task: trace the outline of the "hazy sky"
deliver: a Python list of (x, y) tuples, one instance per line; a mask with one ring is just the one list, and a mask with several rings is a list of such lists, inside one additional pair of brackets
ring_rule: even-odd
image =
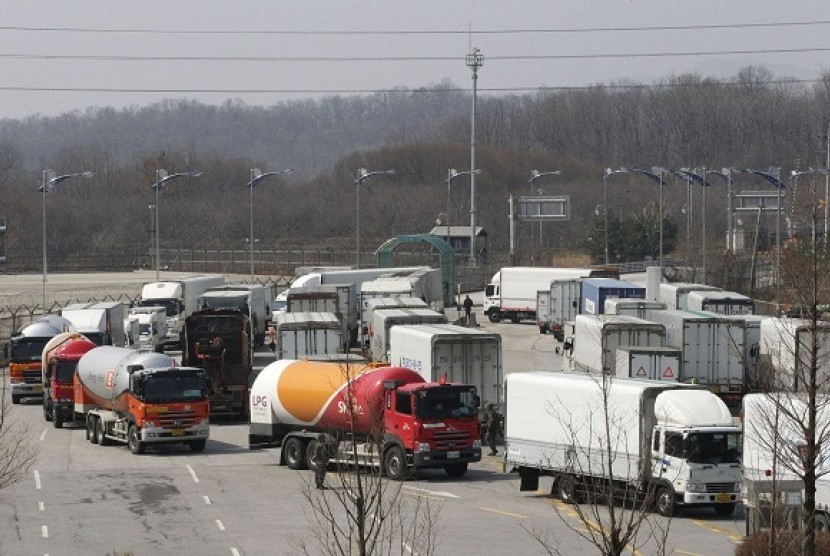
[[(290, 98), (429, 85), (448, 79), (461, 87), (471, 88), (470, 72), (463, 60), (471, 45), (480, 49), (485, 58), (477, 82), (482, 95), (524, 91), (538, 87), (577, 87), (627, 78), (648, 83), (671, 74), (692, 72), (726, 78), (747, 64), (763, 64), (776, 75), (817, 80), (822, 70), (830, 69), (830, 13), (825, 0), (547, 0), (420, 0), (416, 1), (222, 0), (0, 0), (0, 118), (19, 118), (34, 114), (52, 115), (93, 106), (141, 106), (167, 98), (194, 98), (210, 104), (237, 98), (250, 105), (267, 105)], [(696, 53), (682, 56), (665, 56), (670, 53)]]

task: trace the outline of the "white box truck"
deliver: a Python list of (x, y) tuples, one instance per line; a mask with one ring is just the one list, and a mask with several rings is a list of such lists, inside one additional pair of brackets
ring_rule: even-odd
[(720, 291), (719, 287), (703, 284), (679, 282), (669, 283), (659, 283), (659, 292), (658, 301), (665, 303), (668, 310), (687, 309), (687, 296), (689, 292), (696, 291)]
[(682, 353), (679, 349), (664, 347), (637, 347), (626, 346), (617, 348), (615, 363), (616, 367), (616, 377), (632, 378), (652, 380), (665, 380), (677, 382), (682, 359)]
[(199, 309), (197, 303), (198, 297), (204, 293), (208, 288), (225, 284), (224, 276), (217, 274), (186, 276), (171, 280), (145, 283), (142, 287), (141, 296), (137, 304), (139, 306), (165, 306), (167, 322), (167, 336), (165, 344), (181, 348), (183, 327), (186, 318)]
[(445, 376), (447, 381), (475, 385), (485, 408), (487, 401), (501, 405), (502, 362), (501, 335), (450, 324), (392, 326), (390, 333), (390, 365), (414, 369), (428, 382), (438, 382)]
[(581, 279), (572, 279), (558, 280), (559, 279), (550, 281), (549, 290), (549, 319), (547, 328), (550, 330), (557, 340), (564, 341), (564, 330), (565, 324), (574, 320), (579, 311), (579, 304), (581, 289)]
[(735, 292), (727, 291), (691, 291), (687, 293), (686, 302), (686, 309), (693, 311), (706, 311), (724, 315), (732, 315), (755, 314), (755, 304), (753, 299), (749, 297)]
[(417, 324), (447, 324), (447, 318), (444, 314), (425, 308), (403, 308), (399, 309), (383, 309), (375, 310), (373, 314), (372, 332), (370, 344), (370, 354), (373, 361), (378, 362), (389, 362), (390, 353), (390, 330), (393, 326)]
[(209, 287), (199, 299), (199, 310), (211, 309), (216, 310), (228, 309), (241, 311), (247, 314), (253, 329), (253, 337), (255, 345), (263, 345), (266, 333), (271, 320), (271, 307), (273, 303), (273, 289), (269, 286), (258, 284), (224, 284), (224, 285)]
[(112, 302), (94, 302), (69, 305), (61, 310), (61, 316), (70, 321), (77, 332), (84, 334), (88, 339), (97, 345), (110, 345), (118, 347), (124, 347), (126, 343), (126, 335), (124, 327), (125, 308), (122, 302), (110, 301)]
[(361, 311), (365, 310), (368, 299), (382, 297), (415, 297), (423, 300), (429, 308), (439, 312), (444, 311), (444, 296), (441, 273), (440, 269), (420, 269), (403, 276), (382, 276), (363, 282), (360, 287)]
[(536, 299), (536, 319), (540, 334), (546, 334), (550, 329), (551, 319), (550, 310), (551, 292), (547, 289), (537, 290)]
[(342, 352), (342, 334), (339, 320), (333, 313), (313, 312), (288, 312), (278, 315), (274, 323), (276, 335), (276, 347), (275, 352), (277, 359), (300, 359), (311, 356), (336, 354)]
[(648, 319), (649, 312), (655, 310), (666, 310), (666, 303), (641, 299), (625, 298), (610, 297), (605, 299), (605, 314), (611, 314), (632, 316), (649, 320)]
[(147, 306), (143, 307), (134, 307), (129, 310), (129, 316), (135, 318), (138, 324), (138, 335), (136, 345), (134, 348), (140, 351), (149, 351), (162, 352), (167, 334), (167, 323), (165, 307), (159, 306)]
[[(713, 507), (719, 515), (731, 515), (740, 496), (741, 478), (741, 429), (732, 424), (732, 418), (725, 404), (712, 393), (699, 387), (668, 382), (604, 377), (587, 373), (542, 372), (508, 373), (505, 382), (506, 415), (505, 424), (505, 468), (520, 473), (520, 491), (537, 491), (541, 474), (554, 476), (553, 493), (568, 503), (580, 502), (586, 495), (594, 499), (598, 489), (607, 494), (610, 486), (617, 494), (637, 492), (639, 499), (654, 500), (657, 511), (666, 516), (672, 515), (678, 507)], [(603, 393), (607, 393), (607, 404), (603, 403)]]
[(758, 380), (769, 388), (795, 390), (802, 390), (805, 386), (804, 381), (810, 369), (814, 337), (817, 343), (816, 354), (817, 380), (824, 384), (830, 377), (830, 323), (819, 321), (814, 331), (811, 320), (806, 319), (782, 317), (783, 318), (769, 318), (761, 321), (760, 330), (761, 335), (758, 368)]
[(566, 339), (564, 346), (566, 356), (570, 356), (570, 367), (574, 370), (611, 374), (616, 373), (616, 362), (617, 348), (625, 346), (646, 347), (664, 347), (666, 334), (665, 329), (662, 325), (634, 317), (613, 315), (578, 315), (575, 320), (574, 337)]
[(743, 356), (744, 364), (745, 380), (748, 390), (752, 390), (759, 387), (758, 378), (758, 363), (760, 354), (761, 338), (761, 324), (763, 321), (774, 317), (765, 316), (750, 314), (738, 314), (734, 315), (722, 315), (722, 317), (730, 319), (743, 324), (744, 328), (744, 351)]
[(710, 313), (700, 313), (678, 310), (650, 311), (650, 319), (666, 327), (666, 346), (682, 350), (683, 354), (679, 380), (683, 382), (692, 382), (707, 386), (724, 399), (729, 404), (738, 405), (746, 389), (744, 370), (745, 336), (744, 326), (741, 322)]
[(373, 332), (373, 319), (374, 311), (381, 309), (390, 309), (419, 308), (428, 309), (426, 302), (419, 298), (407, 296), (397, 296), (395, 297), (381, 297), (368, 299), (366, 305), (361, 312), (360, 333), (361, 345), (370, 347), (371, 339)]
[(292, 312), (330, 312), (336, 315), (341, 324), (341, 332), (344, 350), (358, 339), (358, 318), (357, 295), (353, 286), (349, 284), (328, 284), (293, 288), (287, 292), (285, 311)]

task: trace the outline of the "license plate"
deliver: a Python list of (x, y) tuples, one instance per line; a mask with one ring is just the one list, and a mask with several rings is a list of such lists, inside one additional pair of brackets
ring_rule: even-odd
[(172, 436), (184, 436), (185, 432), (185, 430), (183, 429), (174, 429), (172, 432)]
[(31, 386), (31, 391), (34, 392), (42, 392), (42, 385), (38, 384)]
[(460, 451), (449, 451), (451, 452), (447, 452), (447, 458), (450, 459), (456, 459), (460, 458)]
[(716, 494), (715, 498), (715, 502), (718, 503), (727, 503), (731, 502), (731, 496), (728, 494), (721, 493), (723, 494)]

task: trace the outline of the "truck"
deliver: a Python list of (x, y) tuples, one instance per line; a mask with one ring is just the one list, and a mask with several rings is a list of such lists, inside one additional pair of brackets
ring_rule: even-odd
[(219, 286), (225, 283), (224, 276), (216, 274), (184, 276), (174, 280), (144, 283), (137, 306), (165, 306), (167, 323), (167, 334), (165, 345), (181, 349), (182, 333), (185, 319), (199, 308), (197, 303), (198, 297), (204, 293), (209, 287)]
[(605, 314), (627, 315), (647, 319), (650, 311), (666, 309), (666, 304), (662, 302), (639, 299), (632, 299), (609, 297), (605, 299)]
[(278, 359), (299, 359), (310, 356), (335, 354), (343, 351), (342, 332), (339, 320), (334, 313), (314, 312), (292, 312), (277, 314), (273, 327), (275, 332), (275, 354)]
[(270, 286), (259, 284), (225, 284), (225, 285), (209, 287), (199, 299), (198, 304), (200, 310), (208, 308), (213, 309), (234, 309), (247, 312), (253, 328), (253, 337), (256, 345), (264, 345), (265, 338), (271, 319), (271, 307), (273, 303), (273, 292)]
[(743, 355), (745, 379), (747, 390), (754, 390), (761, 386), (758, 379), (758, 365), (760, 353), (761, 339), (761, 324), (763, 321), (774, 317), (765, 316), (750, 314), (736, 314), (734, 315), (721, 315), (722, 317), (730, 319), (742, 324), (744, 328), (744, 351)]
[(679, 349), (664, 347), (640, 347), (625, 346), (616, 348), (615, 373), (617, 377), (637, 378), (641, 379), (678, 381), (678, 371), (681, 367), (682, 353)]
[[(327, 312), (335, 314), (341, 326), (341, 336), (344, 350), (348, 349), (351, 345), (357, 341), (359, 334), (359, 322), (358, 317), (357, 294), (351, 284), (329, 284), (292, 288), (287, 295), (285, 312)], [(276, 320), (278, 312), (274, 311), (272, 315), (272, 321)]]
[(97, 345), (113, 345), (119, 347), (124, 347), (126, 343), (126, 336), (124, 328), (124, 319), (125, 311), (123, 302), (112, 301), (110, 302), (98, 302), (71, 304), (61, 309), (60, 314), (72, 323), (75, 330)]
[(383, 297), (415, 297), (423, 300), (429, 308), (439, 312), (444, 311), (444, 293), (442, 283), (441, 269), (418, 269), (404, 275), (382, 276), (362, 283), (360, 289), (361, 311), (365, 310), (367, 301), (372, 298)]
[(63, 332), (74, 332), (72, 325), (69, 321), (57, 315), (47, 315), (23, 326), (10, 339), (8, 348), (9, 364), (9, 380), (11, 388), (11, 399), (13, 404), (19, 404), (23, 398), (32, 397), (41, 397), (43, 393), (42, 370), (42, 351), (50, 339)]
[(797, 318), (781, 317), (764, 319), (760, 324), (760, 351), (758, 363), (759, 381), (766, 386), (780, 390), (799, 391), (806, 387), (804, 381), (809, 375), (814, 339), (817, 343), (816, 352), (817, 381), (824, 384), (830, 377), (830, 323), (818, 321), (814, 330), (812, 320)]
[(390, 332), (392, 327), (401, 325), (424, 324), (444, 324), (449, 321), (444, 314), (425, 308), (404, 308), (402, 309), (382, 309), (374, 310), (370, 344), (370, 354), (373, 361), (378, 362), (389, 362)]
[[(537, 295), (537, 323), (540, 333), (544, 334), (550, 331), (559, 342), (564, 341), (564, 327), (567, 322), (571, 322), (579, 312), (579, 304), (581, 288), (581, 278), (574, 279), (553, 279), (546, 290), (541, 290)], [(540, 309), (539, 304), (547, 305), (547, 319), (544, 315), (544, 309)]]
[(211, 416), (233, 416), (242, 419), (246, 418), (249, 382), (252, 370), (252, 362), (250, 346), (250, 328), (247, 313), (230, 309), (208, 310), (193, 312), (185, 321), (183, 332), (184, 349), (182, 353), (182, 363), (187, 366), (201, 368), (209, 380), (208, 396)]
[(419, 298), (407, 296), (396, 296), (394, 297), (380, 297), (367, 299), (367, 302), (360, 315), (360, 333), (361, 345), (369, 348), (373, 331), (372, 327), (374, 311), (381, 309), (428, 308), (426, 302)]
[(537, 491), (541, 475), (553, 476), (552, 493), (567, 503), (577, 503), (604, 495), (624, 497), (627, 503), (635, 503), (634, 493), (664, 516), (671, 516), (681, 507), (713, 507), (718, 515), (731, 515), (741, 495), (741, 428), (733, 425), (732, 416), (723, 401), (702, 387), (669, 382), (603, 377), (582, 373), (540, 371), (512, 373), (506, 376), (505, 469), (520, 474), (520, 491)]
[(479, 394), (485, 402), (501, 405), (501, 390), (503, 366), (501, 335), (451, 324), (418, 324), (392, 327), (390, 331), (390, 364), (411, 369), (417, 372), (428, 382), (437, 382), (443, 379), (475, 386)]
[[(251, 389), (250, 410), (249, 448), (280, 446), (279, 463), (293, 469), (313, 468), (332, 463), (354, 465), (357, 453), (357, 463), (380, 467), (391, 480), (403, 480), (414, 470), (424, 468), (442, 468), (449, 476), (458, 477), (465, 473), (469, 464), (481, 460), (480, 420), (478, 415), (480, 399), (473, 385), (425, 382), (422, 376), (410, 369), (395, 367), (372, 367), (313, 361), (279, 360), (268, 365), (260, 372)], [(317, 456), (316, 442), (333, 443), (331, 459), (323, 462)]]
[(130, 308), (128, 315), (136, 320), (138, 328), (138, 333), (136, 344), (133, 348), (142, 351), (153, 351), (162, 353), (167, 336), (167, 320), (165, 307), (161, 306), (143, 306)]
[(567, 338), (563, 345), (570, 369), (588, 372), (610, 374), (616, 373), (617, 348), (626, 346), (637, 347), (665, 347), (666, 333), (664, 326), (656, 323), (635, 317), (614, 315), (578, 315), (575, 320), (573, 337)]
[(646, 291), (644, 287), (635, 284), (631, 282), (619, 280), (611, 278), (586, 278), (582, 280), (580, 299), (580, 310), (581, 314), (595, 315), (604, 313), (605, 303), (606, 298), (614, 297), (619, 298), (626, 298), (645, 299)]
[(665, 326), (666, 332), (666, 346), (682, 350), (683, 356), (679, 378), (683, 382), (692, 382), (707, 386), (732, 406), (738, 406), (746, 388), (744, 372), (745, 342), (744, 325), (740, 322), (710, 313), (701, 313), (679, 310), (667, 310), (663, 311), (652, 311), (649, 318)]
[(71, 422), (74, 418), (73, 383), (78, 362), (85, 353), (98, 346), (83, 335), (76, 332), (64, 332), (54, 337), (45, 345), (42, 356), (43, 410), (44, 421), (52, 421), (55, 428), (61, 428), (64, 422)]
[(492, 323), (507, 319), (514, 323), (527, 319), (536, 321), (536, 293), (542, 289), (549, 289), (553, 280), (574, 279), (591, 276), (592, 269), (586, 268), (521, 267), (504, 267), (494, 274), (490, 282), (485, 289), (484, 312)]
[(703, 284), (679, 282), (669, 283), (659, 283), (658, 301), (666, 304), (667, 310), (681, 310), (687, 308), (687, 297), (690, 291), (720, 291), (719, 287)]
[(75, 420), (85, 423), (87, 441), (104, 446), (112, 441), (126, 444), (133, 454), (142, 454), (147, 447), (175, 443), (187, 444), (194, 453), (204, 451), (209, 434), (208, 380), (203, 369), (175, 366), (175, 361), (167, 355), (110, 346), (101, 346), (86, 352), (78, 362), (74, 383), (74, 408)]
[(749, 297), (735, 292), (727, 291), (691, 291), (687, 294), (686, 301), (686, 309), (693, 311), (707, 311), (723, 315), (732, 315), (755, 314), (755, 304), (753, 299)]

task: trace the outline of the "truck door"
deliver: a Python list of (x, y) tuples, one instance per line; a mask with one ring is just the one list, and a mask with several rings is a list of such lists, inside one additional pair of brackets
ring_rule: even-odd
[(665, 446), (666, 439), (664, 430), (656, 426), (653, 433), (651, 455), (652, 467), (651, 471), (653, 477), (661, 477), (665, 475), (666, 471)]
[(397, 435), (405, 448), (411, 448), (414, 444), (415, 433), (413, 425), (413, 397), (411, 393), (403, 393), (392, 390), (386, 392), (386, 411), (384, 411), (384, 417), (386, 432)]

